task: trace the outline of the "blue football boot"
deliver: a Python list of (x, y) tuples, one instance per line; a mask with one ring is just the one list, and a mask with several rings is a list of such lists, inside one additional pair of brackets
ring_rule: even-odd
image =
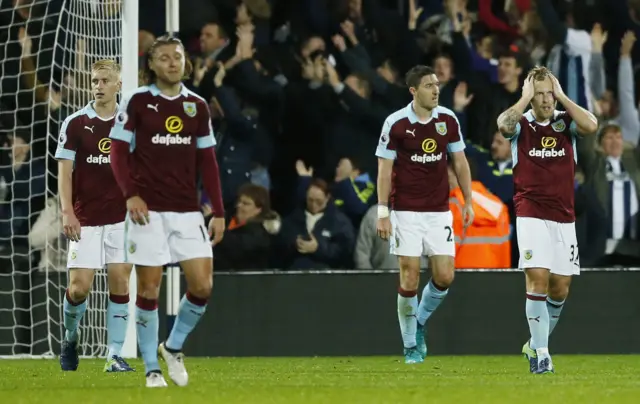
[(551, 374), (555, 373), (553, 365), (551, 359), (551, 357), (547, 355), (543, 356), (540, 356), (538, 359), (537, 370), (533, 373), (538, 374)]
[(405, 364), (413, 364), (422, 363), (423, 359), (420, 353), (417, 348), (418, 347), (413, 347), (411, 348), (404, 348)]
[(135, 370), (121, 357), (115, 355), (108, 359), (104, 367), (104, 372), (131, 372)]
[(427, 347), (425, 339), (425, 326), (421, 325), (418, 322), (417, 326), (416, 337), (416, 347), (421, 356), (423, 360), (426, 358), (427, 354)]
[(61, 346), (61, 351), (59, 359), (61, 368), (64, 371), (76, 371), (79, 365), (78, 345), (77, 341), (71, 341), (63, 340)]

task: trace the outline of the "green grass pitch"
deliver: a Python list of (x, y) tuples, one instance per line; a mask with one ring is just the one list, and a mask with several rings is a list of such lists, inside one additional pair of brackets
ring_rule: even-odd
[[(57, 360), (3, 360), (0, 364), (0, 402), (9, 404), (20, 403), (62, 403), (69, 404), (108, 403), (166, 403), (189, 404), (197, 403), (248, 404), (275, 403), (333, 404), (416, 403), (426, 404), (451, 403), (469, 404), (488, 403), (495, 404), (546, 403), (640, 403), (640, 356), (558, 356), (554, 357), (556, 375), (530, 375), (526, 360), (517, 356), (430, 357), (421, 365), (406, 365), (397, 357), (331, 358), (187, 358), (186, 363), (190, 376), (190, 385), (182, 389), (170, 383), (166, 389), (145, 389), (143, 372), (123, 374), (106, 374), (102, 372), (103, 360), (82, 360), (77, 372), (61, 373)], [(132, 365), (142, 370), (141, 361), (133, 361)]]

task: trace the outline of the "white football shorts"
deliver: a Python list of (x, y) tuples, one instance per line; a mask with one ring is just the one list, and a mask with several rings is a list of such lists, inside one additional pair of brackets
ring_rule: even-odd
[(108, 264), (125, 263), (124, 248), (124, 230), (125, 226), (124, 222), (114, 224), (101, 226), (85, 226), (81, 228), (80, 241), (69, 241), (67, 268), (74, 268), (93, 269), (97, 270), (102, 269)]
[(133, 223), (128, 215), (125, 221), (125, 256), (126, 262), (143, 266), (161, 266), (171, 263), (180, 262), (196, 258), (210, 258), (214, 255), (202, 213), (198, 212), (161, 212), (149, 211), (149, 218), (150, 222), (145, 225), (140, 225)]
[(542, 268), (549, 269), (551, 273), (565, 276), (580, 275), (579, 251), (575, 229), (575, 223), (563, 223), (535, 218), (525, 217), (516, 217), (516, 227), (520, 257), (519, 262), (519, 268)]
[(440, 255), (455, 256), (455, 245), (453, 227), (453, 216), (451, 212), (423, 212), (401, 211), (391, 211), (390, 216), (392, 227), (392, 232), (390, 240), (390, 253), (397, 256), (417, 257), (426, 256), (430, 257)]

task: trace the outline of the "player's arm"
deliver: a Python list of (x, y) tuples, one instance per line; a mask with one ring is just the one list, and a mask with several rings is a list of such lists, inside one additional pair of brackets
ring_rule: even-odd
[(117, 112), (114, 125), (111, 130), (109, 136), (112, 141), (110, 153), (111, 165), (112, 170), (117, 183), (126, 199), (139, 195), (132, 178), (129, 163), (131, 151), (131, 145), (134, 141), (137, 120), (135, 110), (135, 93), (134, 96), (122, 101)]
[(55, 157), (58, 161), (58, 192), (63, 220), (63, 230), (68, 238), (75, 241), (79, 240), (80, 234), (80, 225), (75, 215), (73, 208), (73, 186), (72, 177), (76, 153), (77, 144), (77, 140), (73, 134), (76, 132), (68, 129), (72, 119), (68, 118), (62, 124)]
[(378, 159), (377, 196), (378, 196), (378, 218), (384, 218), (389, 216), (388, 206), (391, 189), (391, 181), (394, 162), (396, 158), (396, 148), (395, 141), (392, 136), (391, 129), (392, 123), (389, 117), (383, 124), (382, 131), (380, 137), (379, 143), (376, 150), (376, 155)]
[(571, 131), (576, 131), (582, 135), (587, 135), (596, 133), (598, 129), (598, 122), (596, 117), (589, 111), (581, 107), (570, 99), (562, 90), (558, 81), (555, 77), (552, 76), (552, 80), (554, 84), (554, 94), (557, 101), (564, 106), (564, 108), (567, 113), (573, 120)]
[(469, 164), (464, 151), (455, 151), (451, 152), (452, 166), (458, 180), (458, 182), (463, 194), (465, 204), (471, 204), (472, 199), (472, 190), (471, 183), (472, 181)]
[(520, 124), (519, 122), (531, 99), (521, 97), (518, 102), (499, 115), (497, 121), (497, 125), (499, 130), (505, 138), (511, 138), (520, 133)]
[(209, 225), (209, 233), (213, 238), (213, 245), (221, 241), (225, 229), (224, 210), (220, 180), (219, 169), (215, 152), (216, 141), (214, 135), (210, 114), (208, 107), (203, 100), (200, 115), (199, 128), (197, 136), (197, 162), (200, 172), (204, 190), (211, 202), (213, 217)]
[(72, 190), (72, 176), (76, 152), (76, 140), (73, 136), (74, 131), (69, 131), (69, 126), (72, 120), (68, 118), (62, 124), (55, 154), (55, 157), (58, 161), (58, 189), (61, 208), (63, 214), (73, 213)]

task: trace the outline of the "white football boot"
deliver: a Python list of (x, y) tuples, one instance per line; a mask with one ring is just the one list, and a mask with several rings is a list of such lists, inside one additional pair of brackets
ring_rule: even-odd
[(188, 374), (184, 365), (184, 355), (182, 352), (172, 353), (167, 350), (164, 342), (159, 345), (158, 350), (159, 355), (166, 363), (168, 367), (168, 373), (171, 380), (178, 386), (182, 387), (188, 385)]

